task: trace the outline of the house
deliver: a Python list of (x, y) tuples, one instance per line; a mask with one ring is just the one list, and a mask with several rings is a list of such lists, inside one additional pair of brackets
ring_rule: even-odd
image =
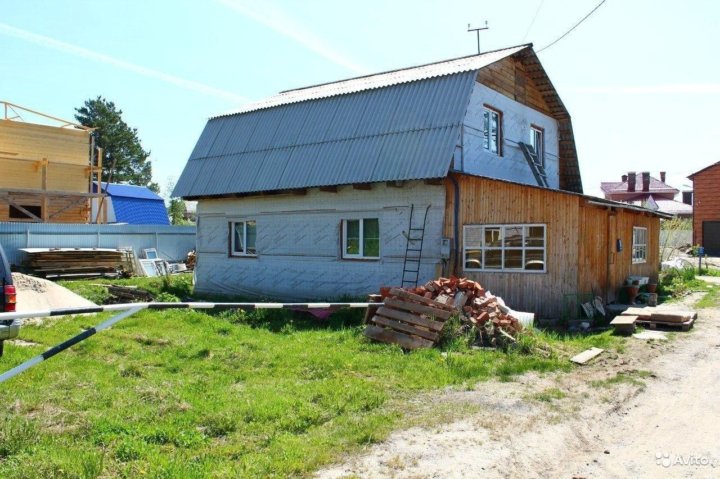
[[(101, 222), (108, 223), (168, 225), (170, 224), (167, 210), (163, 198), (146, 187), (124, 184), (107, 183), (101, 182), (101, 191), (106, 194), (105, 198), (99, 202), (93, 201), (93, 218), (98, 217), (97, 211), (99, 207)], [(97, 191), (98, 182), (94, 182), (93, 191)]]
[(652, 210), (662, 212), (678, 218), (691, 218), (693, 213), (692, 202), (692, 192), (683, 191), (682, 201), (676, 201), (675, 198), (680, 191), (666, 183), (666, 172), (660, 171), (660, 179), (653, 178), (649, 172), (642, 172), (639, 177), (636, 172), (632, 171), (622, 175), (620, 182), (601, 182), (601, 188), (606, 199), (640, 205)]
[(197, 202), (197, 291), (298, 300), (366, 295), (384, 285), (414, 285), (439, 276), (462, 275), (481, 282), (514, 307), (547, 316), (562, 316), (571, 300), (583, 292), (615, 300), (618, 289), (628, 275), (657, 276), (660, 214), (640, 207), (583, 195), (570, 116), (529, 44), (456, 59), (283, 92), (271, 98), (208, 121), (172, 194)]
[(720, 256), (720, 193), (720, 161), (692, 174), (688, 178), (693, 181), (694, 196), (693, 233), (693, 244), (698, 244), (704, 246), (706, 253), (715, 256)]
[[(95, 154), (90, 128), (24, 108), (8, 102), (0, 102), (4, 114), (0, 119), (0, 221), (59, 223), (87, 223), (90, 219), (90, 200), (102, 195), (90, 192), (91, 181), (99, 176), (102, 166), (102, 158)], [(45, 123), (23, 122), (23, 118), (32, 118)]]

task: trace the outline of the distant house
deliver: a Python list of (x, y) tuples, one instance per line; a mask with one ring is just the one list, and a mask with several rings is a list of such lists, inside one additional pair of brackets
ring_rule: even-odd
[(208, 121), (172, 194), (197, 202), (197, 291), (296, 300), (363, 296), (385, 285), (412, 286), (432, 278), (454, 274), (479, 281), (514, 307), (558, 318), (567, 310), (567, 299), (586, 292), (613, 300), (628, 274), (656, 277), (659, 259), (659, 213), (636, 206), (583, 195), (570, 116), (530, 44), (492, 52), (289, 91)]
[[(102, 191), (106, 196), (101, 207), (100, 222), (109, 223), (169, 225), (169, 219), (163, 198), (151, 191), (147, 187), (103, 182), (101, 186)], [(97, 218), (98, 201), (93, 201), (93, 218)], [(97, 190), (97, 182), (95, 182), (93, 190)]]
[(601, 182), (601, 189), (606, 199), (642, 206), (652, 210), (682, 218), (689, 218), (693, 216), (692, 199), (691, 192), (683, 192), (682, 202), (674, 200), (680, 191), (666, 183), (666, 174), (663, 170), (660, 174), (660, 179), (653, 178), (649, 172), (642, 172), (639, 177), (635, 171), (622, 175), (620, 182)]
[(692, 174), (688, 178), (693, 181), (694, 190), (693, 243), (704, 246), (707, 254), (720, 256), (720, 161)]

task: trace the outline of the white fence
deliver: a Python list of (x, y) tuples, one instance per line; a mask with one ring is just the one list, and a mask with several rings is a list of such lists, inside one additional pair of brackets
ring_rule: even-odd
[(20, 223), (0, 222), (0, 242), (11, 264), (20, 265), (25, 255), (19, 248), (122, 248), (131, 247), (139, 258), (144, 248), (155, 248), (160, 257), (169, 261), (185, 259), (188, 252), (195, 249), (196, 226), (132, 225), (61, 224), (35, 223)]

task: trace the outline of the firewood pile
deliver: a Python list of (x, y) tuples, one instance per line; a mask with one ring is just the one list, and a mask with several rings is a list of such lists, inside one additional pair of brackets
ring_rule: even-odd
[(478, 333), (477, 343), (485, 346), (502, 347), (515, 341), (523, 328), (519, 320), (510, 314), (511, 310), (504, 303), (501, 298), (497, 298), (483, 288), (481, 284), (465, 278), (450, 277), (433, 280), (421, 286), (409, 289), (393, 288), (370, 320), (365, 332), (366, 336), (384, 342), (398, 344), (408, 349), (434, 346), (439, 342), (445, 322), (454, 314), (458, 316), (462, 328), (469, 331), (473, 326)]

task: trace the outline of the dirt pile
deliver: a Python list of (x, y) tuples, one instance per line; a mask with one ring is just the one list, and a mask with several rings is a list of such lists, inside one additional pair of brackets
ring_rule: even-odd
[(64, 308), (91, 307), (96, 305), (90, 301), (57, 284), (47, 280), (18, 273), (12, 273), (13, 281), (17, 291), (17, 311), (22, 312)]

